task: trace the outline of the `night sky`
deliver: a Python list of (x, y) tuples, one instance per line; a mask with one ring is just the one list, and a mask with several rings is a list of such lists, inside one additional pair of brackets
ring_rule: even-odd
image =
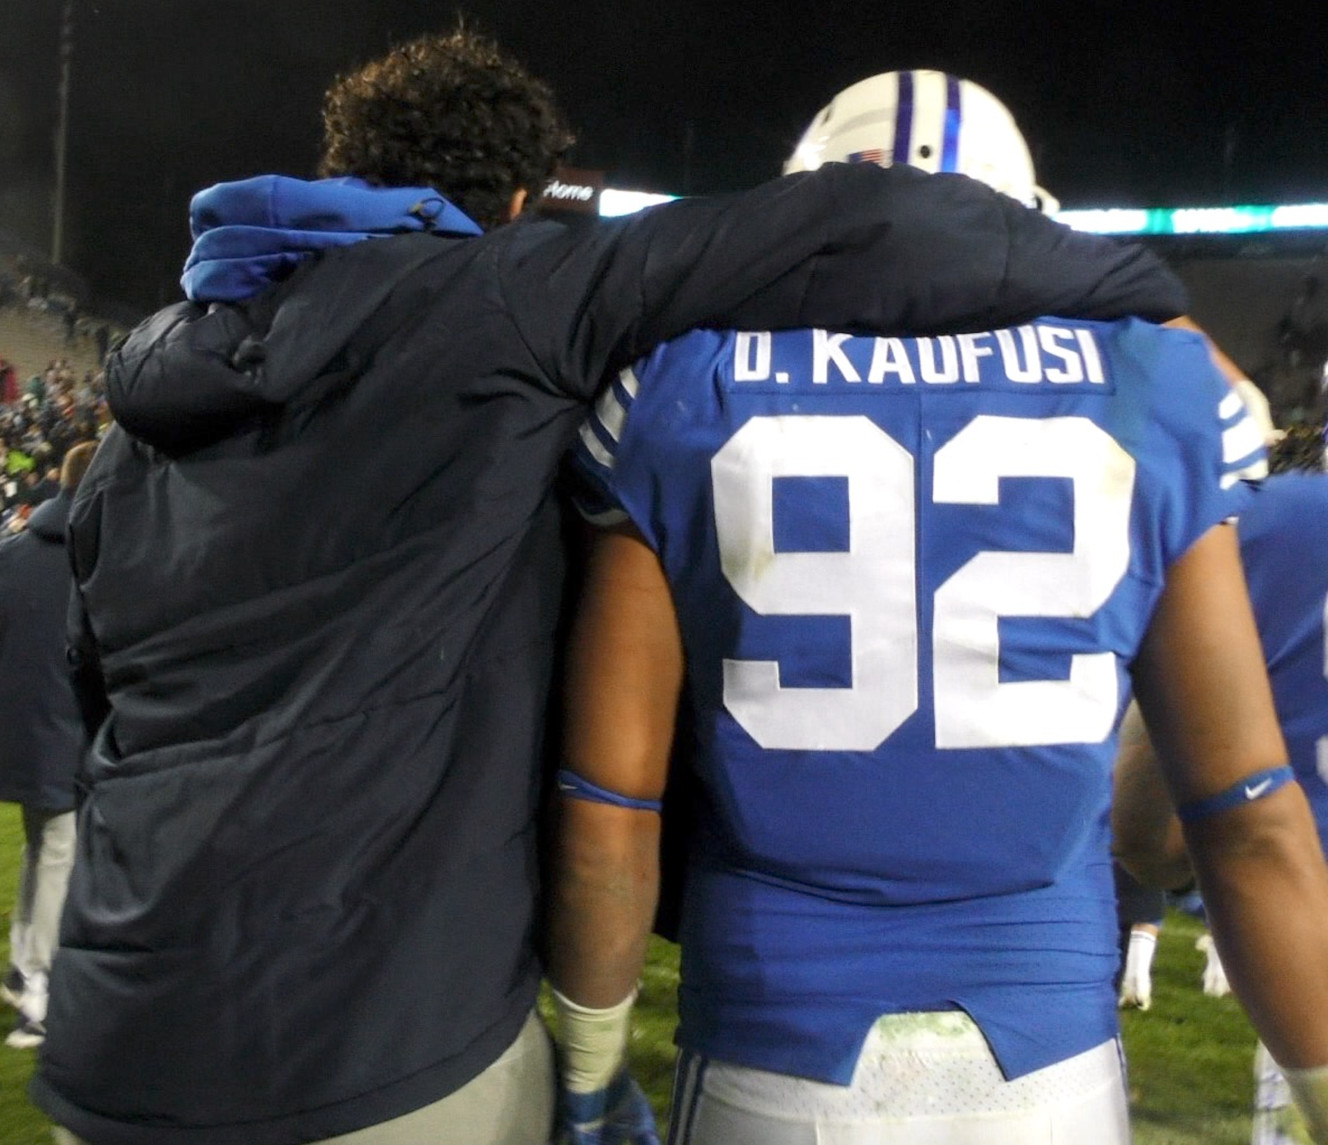
[[(571, 162), (605, 170), (612, 186), (698, 194), (740, 188), (775, 174), (810, 117), (838, 88), (878, 70), (934, 66), (983, 82), (1012, 109), (1032, 147), (1040, 181), (1069, 207), (1328, 201), (1328, 17), (1323, 0), (1257, 4), (1223, 17), (1218, 3), (982, 3), (965, 0), (873, 3), (693, 0), (474, 0), (464, 5), (407, 0), (77, 0), (70, 106), (65, 262), (102, 294), (145, 309), (175, 300), (188, 239), (185, 215), (189, 194), (208, 183), (269, 171), (308, 176), (317, 154), (320, 93), (330, 77), (421, 31), (448, 29), (460, 10), (556, 88), (580, 137)], [(49, 250), (61, 0), (0, 0), (0, 227)]]

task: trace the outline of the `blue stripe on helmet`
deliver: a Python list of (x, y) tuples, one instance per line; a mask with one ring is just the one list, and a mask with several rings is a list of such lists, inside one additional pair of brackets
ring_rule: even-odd
[(911, 141), (914, 105), (914, 81), (913, 72), (903, 71), (897, 74), (898, 86), (893, 152), (893, 162), (905, 164), (910, 163)]
[(941, 162), (939, 170), (949, 172), (958, 172), (958, 157), (961, 117), (960, 81), (955, 76), (946, 75), (946, 110)]

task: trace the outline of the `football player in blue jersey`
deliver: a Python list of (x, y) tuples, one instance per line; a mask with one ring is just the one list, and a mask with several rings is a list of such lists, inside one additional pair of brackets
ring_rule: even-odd
[[(1278, 1059), (1303, 1067), (1328, 1063), (1328, 878), (1304, 800), (1289, 776), (1229, 521), (1243, 510), (1264, 462), (1259, 434), (1196, 335), (1133, 322), (1040, 320), (1017, 327), (938, 337), (857, 337), (822, 330), (695, 332), (652, 352), (605, 392), (577, 447), (586, 514), (601, 524), (572, 641), (550, 952), (569, 1092), (596, 1099), (563, 1119), (569, 1140), (646, 1141), (650, 1130), (614, 1121), (642, 1105), (623, 1072), (627, 1024), (659, 885), (659, 810), (684, 675), (699, 805), (682, 903), (679, 1046), (670, 1141), (706, 1144), (1127, 1142), (1129, 1135), (1112, 980), (1118, 956), (1107, 824), (1118, 723), (1133, 689), (1156, 728), (1172, 794), (1192, 815), (1188, 836), (1240, 994)], [(791, 167), (835, 160), (931, 163), (972, 170), (995, 135), (1018, 131), (993, 96), (965, 80), (918, 71), (880, 76), (842, 92), (814, 121)], [(1273, 928), (1289, 902), (1315, 903), (1318, 911), (1292, 936)], [(1007, 191), (1033, 199), (1031, 165), (1016, 161)]]
[[(1321, 471), (1320, 449), (1308, 453), (1297, 439), (1275, 453), (1277, 474), (1267, 480), (1239, 518), (1240, 550), (1279, 719), (1297, 781), (1308, 799), (1322, 840), (1328, 846), (1328, 636), (1328, 476)], [(1162, 792), (1155, 754), (1145, 728), (1133, 710), (1127, 718), (1127, 738), (1117, 770), (1117, 802), (1113, 814), (1117, 852), (1142, 876), (1163, 887), (1182, 884), (1192, 877), (1179, 822)], [(1292, 1145), (1302, 1139), (1291, 1101), (1293, 1090), (1310, 1092), (1302, 1107), (1311, 1115), (1313, 1139), (1322, 1140), (1326, 1130), (1321, 1110), (1328, 1099), (1328, 1071), (1280, 1070), (1275, 1055), (1261, 1039), (1255, 1057), (1256, 1090), (1251, 1145)], [(1297, 927), (1308, 907), (1293, 907), (1275, 925), (1279, 932)], [(1262, 780), (1243, 787), (1242, 800), (1258, 798)]]

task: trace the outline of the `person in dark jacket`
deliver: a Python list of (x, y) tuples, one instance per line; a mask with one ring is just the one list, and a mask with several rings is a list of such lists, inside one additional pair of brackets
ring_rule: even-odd
[(96, 445), (88, 442), (69, 451), (60, 470), (59, 493), (35, 508), (24, 531), (0, 544), (0, 748), (0, 800), (21, 804), (25, 843), (21, 860), (18, 892), (10, 927), (10, 965), (0, 992), (20, 1012), (17, 1026), (4, 1040), (10, 1047), (31, 1048), (43, 1042), (49, 977), (74, 849), (74, 777), (88, 740), (67, 669), (65, 631), (72, 583), (65, 538), (71, 499), (95, 452)]
[(294, 1141), (544, 1143), (553, 1123), (550, 1045), (537, 1020), (537, 812), (543, 785), (545, 715), (562, 601), (563, 558), (556, 471), (604, 377), (654, 344), (697, 325), (814, 325), (921, 332), (1010, 324), (1046, 313), (1172, 318), (1185, 308), (1178, 282), (1147, 252), (1072, 232), (965, 178), (848, 165), (774, 181), (742, 195), (686, 201), (589, 227), (516, 216), (570, 139), (546, 89), (484, 39), (463, 32), (411, 41), (341, 80), (327, 93), (321, 180), (264, 177), (214, 187), (194, 197), (184, 301), (149, 318), (108, 358), (108, 398), (116, 419), (71, 513), (72, 561), (81, 606), (75, 665), (108, 710), (88, 757), (78, 843), (34, 1098), (58, 1123), (96, 1145), (285, 1145)]

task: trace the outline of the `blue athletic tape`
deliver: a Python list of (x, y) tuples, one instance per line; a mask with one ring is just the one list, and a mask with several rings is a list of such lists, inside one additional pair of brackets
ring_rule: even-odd
[(609, 790), (592, 783), (579, 775), (567, 769), (560, 769), (555, 777), (559, 792), (565, 796), (634, 810), (652, 811), (657, 813), (662, 810), (662, 799), (640, 799), (627, 796)]
[(1265, 798), (1294, 780), (1294, 772), (1290, 766), (1283, 765), (1261, 771), (1246, 777), (1230, 787), (1211, 796), (1179, 805), (1176, 812), (1183, 822), (1193, 822), (1250, 802)]

